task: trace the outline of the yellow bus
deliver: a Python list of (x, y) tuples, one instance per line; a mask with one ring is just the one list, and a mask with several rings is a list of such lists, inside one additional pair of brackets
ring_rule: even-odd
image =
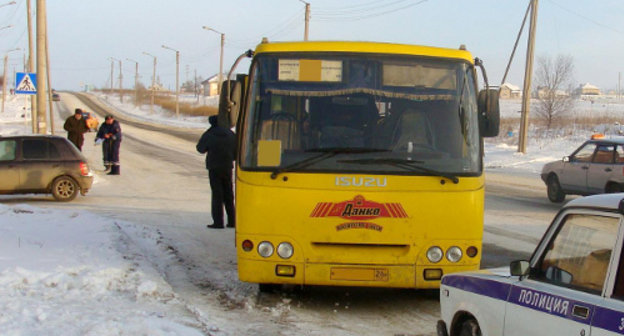
[(270, 43), (265, 40), (254, 50), (241, 55), (230, 73), (243, 57), (252, 57), (248, 75), (241, 75), (223, 85), (219, 118), (236, 126), (239, 141), (236, 169), (236, 245), (239, 277), (242, 281), (259, 284), (262, 292), (283, 284), (423, 288), (438, 288), (443, 274), (478, 269), (480, 265), (484, 210), (483, 137), (498, 135), (498, 90), (485, 89), (478, 93), (477, 67), (483, 68), (464, 47), (453, 49), (371, 42), (290, 42)]

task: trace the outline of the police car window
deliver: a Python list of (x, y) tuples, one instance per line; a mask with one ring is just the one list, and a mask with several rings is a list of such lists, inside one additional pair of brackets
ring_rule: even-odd
[(597, 163), (613, 163), (614, 153), (614, 146), (612, 145), (599, 145), (593, 158), (592, 162)]
[(615, 285), (613, 293), (611, 297), (619, 300), (624, 301), (624, 256), (620, 251), (620, 257), (618, 269), (616, 277)]
[(590, 162), (591, 160), (596, 147), (596, 143), (589, 143), (584, 146), (575, 153), (573, 157), (573, 161), (584, 162)]
[(567, 215), (553, 239), (548, 246), (536, 269), (532, 270), (531, 277), (539, 280), (566, 287), (570, 287), (593, 293), (601, 293), (607, 273), (612, 251), (616, 241), (619, 219), (614, 217), (581, 214)]
[(615, 158), (615, 162), (620, 164), (624, 164), (624, 147), (623, 145), (619, 145), (616, 147)]
[(14, 140), (7, 140), (3, 141), (0, 141), (0, 161), (10, 161), (15, 159), (16, 155), (16, 141)]

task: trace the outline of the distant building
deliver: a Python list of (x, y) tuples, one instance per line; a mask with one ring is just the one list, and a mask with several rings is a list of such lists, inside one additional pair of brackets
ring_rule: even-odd
[[(218, 94), (219, 78), (218, 74), (216, 74), (212, 76), (201, 82), (201, 84), (203, 87), (204, 96), (214, 96)], [(223, 74), (222, 77), (224, 81), (227, 77), (227, 74)]]
[(601, 95), (601, 92), (599, 88), (595, 86), (588, 83), (584, 83), (586, 84), (581, 84), (574, 92), (575, 95)]
[[(548, 96), (551, 91), (552, 90), (546, 87), (541, 86), (537, 88), (537, 98), (542, 99), (548, 97)], [(557, 97), (562, 97), (569, 96), (569, 93), (563, 90), (555, 90), (553, 94)]]
[(501, 85), (500, 90), (500, 98), (503, 99), (508, 99), (521, 98), (522, 96), (522, 90), (517, 86), (513, 85), (509, 83), (505, 83)]

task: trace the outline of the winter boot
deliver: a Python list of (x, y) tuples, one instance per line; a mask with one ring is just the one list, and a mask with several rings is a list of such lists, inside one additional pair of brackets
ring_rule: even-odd
[(118, 165), (114, 165), (111, 167), (111, 171), (106, 175), (120, 175), (120, 166)]
[(111, 164), (105, 164), (105, 171), (110, 171), (112, 166)]

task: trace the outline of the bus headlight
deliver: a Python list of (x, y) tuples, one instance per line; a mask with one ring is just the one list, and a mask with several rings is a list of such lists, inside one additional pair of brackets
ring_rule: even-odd
[(257, 249), (259, 254), (263, 257), (266, 258), (270, 257), (273, 253), (274, 252), (274, 248), (272, 244), (268, 241), (264, 241), (259, 244)]
[(290, 243), (286, 242), (283, 242), (278, 245), (277, 249), (277, 253), (280, 257), (284, 259), (288, 259), (292, 256), (294, 252), (294, 248), (293, 247)]
[(444, 254), (441, 248), (436, 246), (435, 246), (428, 248), (426, 255), (428, 260), (433, 263), (437, 263), (443, 258)]
[(448, 261), (455, 263), (459, 261), (462, 257), (463, 254), (461, 249), (460, 248), (456, 246), (452, 246), (447, 250), (446, 257)]

